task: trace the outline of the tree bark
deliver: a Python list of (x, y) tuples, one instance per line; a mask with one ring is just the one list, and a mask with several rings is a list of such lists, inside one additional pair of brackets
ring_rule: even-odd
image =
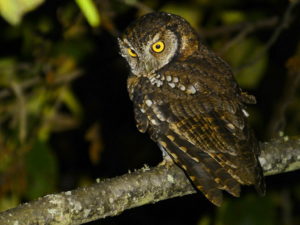
[[(106, 217), (118, 215), (124, 211), (124, 210), (167, 199), (191, 194), (196, 192), (182, 170), (175, 165), (167, 167), (159, 166), (152, 168), (145, 167), (133, 172), (117, 177), (100, 181), (88, 187), (79, 188), (74, 190), (45, 196), (31, 202), (23, 204), (15, 208), (0, 213), (0, 224), (13, 225), (45, 224), (50, 225), (54, 224), (58, 225), (80, 224)], [(300, 167), (300, 138), (293, 138), (283, 137), (263, 144), (261, 144), (262, 152), (260, 157), (260, 161), (266, 175), (271, 175), (299, 169)]]

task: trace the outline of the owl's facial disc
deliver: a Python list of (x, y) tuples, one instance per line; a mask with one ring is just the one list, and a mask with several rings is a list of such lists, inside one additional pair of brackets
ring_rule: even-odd
[(119, 44), (121, 49), (121, 55), (126, 59), (130, 66), (132, 73), (137, 76), (147, 76), (162, 68), (170, 62), (176, 54), (178, 46), (177, 37), (172, 31), (168, 30), (159, 31), (154, 35), (150, 35), (145, 38), (135, 36), (134, 41), (125, 39), (119, 40)]

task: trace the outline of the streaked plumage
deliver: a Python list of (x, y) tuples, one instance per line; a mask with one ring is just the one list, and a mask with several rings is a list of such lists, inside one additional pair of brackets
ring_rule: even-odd
[(263, 194), (265, 189), (262, 171), (258, 159), (260, 151), (258, 143), (247, 124), (247, 113), (244, 104), (255, 104), (255, 98), (241, 91), (233, 77), (230, 67), (219, 57), (209, 50), (200, 42), (197, 34), (185, 20), (178, 16), (166, 13), (160, 12), (145, 15), (129, 26), (119, 40), (121, 55), (126, 58), (130, 66), (132, 74), (128, 77), (128, 89), (130, 97), (134, 104), (134, 109), (137, 126), (140, 132), (148, 132), (150, 136), (186, 173), (195, 186), (214, 204), (220, 205), (222, 201), (222, 189), (235, 196), (239, 196), (240, 190), (240, 184), (247, 185), (254, 185), (259, 192)]

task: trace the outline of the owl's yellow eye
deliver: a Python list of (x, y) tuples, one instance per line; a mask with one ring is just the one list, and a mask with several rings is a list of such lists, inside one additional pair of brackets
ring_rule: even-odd
[(137, 55), (135, 51), (130, 48), (128, 48), (128, 54), (132, 57), (137, 57)]
[(159, 53), (163, 51), (165, 47), (164, 43), (161, 41), (159, 41), (155, 43), (152, 45), (152, 50), (157, 53)]

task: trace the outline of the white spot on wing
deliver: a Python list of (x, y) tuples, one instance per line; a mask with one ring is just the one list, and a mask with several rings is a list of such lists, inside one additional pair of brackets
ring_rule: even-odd
[(161, 121), (165, 121), (167, 119), (165, 117), (158, 107), (154, 106), (153, 108), (152, 106), (153, 111), (158, 119)]
[(199, 162), (200, 162), (198, 158), (194, 157), (191, 157), (194, 161)]
[(193, 85), (189, 85), (187, 89), (187, 93), (190, 94), (195, 94), (196, 92), (196, 90), (194, 86)]
[(247, 117), (249, 117), (249, 113), (244, 109), (242, 109), (243, 114)]
[(163, 82), (161, 80), (157, 80), (156, 82), (156, 86), (159, 87), (163, 85)]
[(148, 107), (152, 107), (150, 106), (154, 103), (150, 100), (148, 98), (145, 102)]
[(155, 77), (151, 77), (150, 79), (149, 77), (151, 84), (154, 84), (156, 80), (156, 78)]
[(178, 83), (179, 81), (178, 77), (174, 77), (173, 80), (174, 83)]
[(160, 113), (156, 115), (159, 120), (164, 121), (167, 119)]
[(234, 125), (230, 123), (229, 124), (228, 122), (227, 127), (233, 130), (234, 129), (235, 129)]
[(176, 87), (175, 86), (175, 84), (173, 83), (168, 83), (168, 85), (172, 88)]
[(173, 78), (169, 75), (167, 75), (166, 78), (166, 80), (170, 82), (172, 79)]
[(181, 91), (185, 91), (186, 89), (186, 87), (184, 85), (180, 84), (177, 86), (179, 87)]
[(159, 124), (157, 120), (153, 119), (151, 119), (151, 123), (154, 125), (158, 125)]

